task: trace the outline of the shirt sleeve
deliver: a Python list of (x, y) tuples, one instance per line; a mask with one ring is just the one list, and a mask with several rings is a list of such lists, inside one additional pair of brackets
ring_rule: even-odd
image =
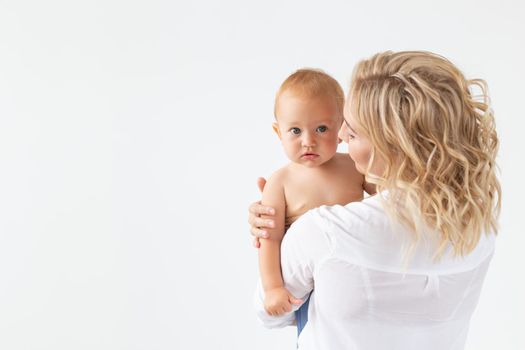
[[(323, 259), (329, 255), (331, 250), (330, 243), (330, 238), (326, 229), (327, 226), (323, 218), (318, 214), (316, 210), (311, 210), (294, 222), (285, 235), (281, 244), (281, 266), (284, 283), (286, 288), (297, 298), (305, 300), (313, 289), (314, 283), (314, 273), (316, 268)], [(293, 325), (295, 321), (295, 317), (294, 313), (301, 305), (293, 305), (293, 312), (280, 316), (269, 316), (264, 309), (264, 292), (261, 281), (259, 281), (255, 295), (254, 302), (257, 315), (259, 319), (266, 328), (278, 328)]]

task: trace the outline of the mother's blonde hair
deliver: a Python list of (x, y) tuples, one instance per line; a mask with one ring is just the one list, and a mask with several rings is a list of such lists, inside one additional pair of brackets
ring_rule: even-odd
[[(414, 231), (416, 243), (420, 238), (423, 226), (430, 227), (440, 233), (440, 244), (435, 256), (439, 258), (450, 243), (455, 255), (466, 255), (476, 247), (482, 233), (497, 233), (497, 219), (501, 205), (501, 189), (496, 174), (495, 160), (498, 147), (498, 139), (495, 129), (493, 113), (489, 106), (486, 84), (483, 80), (466, 80), (462, 73), (449, 61), (443, 57), (429, 52), (410, 51), (380, 53), (358, 63), (354, 71), (349, 96), (349, 107), (354, 119), (361, 127), (373, 146), (371, 157), (367, 172), (367, 180), (377, 185), (378, 191), (389, 190), (387, 207), (391, 215), (408, 225)], [(380, 176), (368, 174), (375, 157), (384, 161), (386, 171)], [(480, 91), (480, 96), (474, 96), (473, 86)]]

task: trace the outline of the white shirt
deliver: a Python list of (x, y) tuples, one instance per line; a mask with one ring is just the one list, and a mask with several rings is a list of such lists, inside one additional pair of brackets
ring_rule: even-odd
[[(437, 248), (438, 242), (429, 238), (438, 236), (436, 232), (425, 232), (408, 264), (403, 264), (404, 249), (411, 241), (411, 232), (399, 225), (392, 224), (382, 206), (380, 197), (378, 195), (344, 206), (324, 206), (307, 212), (293, 224), (284, 237), (281, 248), (281, 264), (285, 287), (295, 296), (303, 299), (312, 291), (308, 313), (308, 322), (298, 340), (298, 348), (302, 350), (317, 349), (328, 350), (345, 349), (368, 350), (449, 350), (464, 349), (470, 318), (477, 304), (483, 281), (494, 250), (494, 234), (483, 235), (475, 250), (466, 257), (452, 258), (450, 246), (439, 262), (433, 262), (432, 258)], [(293, 325), (295, 314), (291, 313), (278, 317), (267, 315), (263, 306), (264, 294), (260, 281), (255, 296), (255, 305), (258, 317), (267, 328)]]

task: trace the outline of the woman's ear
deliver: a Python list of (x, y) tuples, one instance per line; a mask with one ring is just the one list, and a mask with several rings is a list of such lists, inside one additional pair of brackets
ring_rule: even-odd
[(272, 123), (272, 127), (274, 131), (277, 135), (279, 139), (281, 139), (281, 135), (279, 127), (277, 122), (273, 122), (275, 123)]

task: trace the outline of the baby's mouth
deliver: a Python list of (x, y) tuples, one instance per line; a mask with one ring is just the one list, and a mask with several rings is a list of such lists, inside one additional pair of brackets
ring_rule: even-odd
[(313, 153), (309, 152), (302, 154), (302, 158), (312, 159), (318, 157), (318, 154)]

